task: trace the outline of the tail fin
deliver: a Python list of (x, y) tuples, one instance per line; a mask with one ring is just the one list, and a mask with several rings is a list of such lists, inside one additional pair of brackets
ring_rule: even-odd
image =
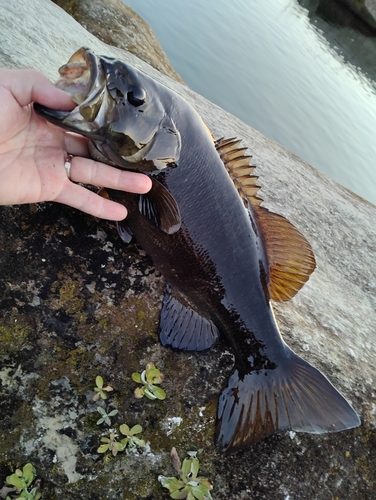
[(228, 382), (228, 386), (221, 394), (218, 406), (216, 433), (216, 445), (220, 451), (231, 452), (243, 449), (276, 432), (289, 429), (303, 432), (319, 434), (354, 428), (360, 425), (360, 419), (353, 409), (344, 398), (318, 370), (306, 362), (286, 347), (288, 351), (287, 357), (272, 371), (251, 372), (241, 376), (235, 369)]

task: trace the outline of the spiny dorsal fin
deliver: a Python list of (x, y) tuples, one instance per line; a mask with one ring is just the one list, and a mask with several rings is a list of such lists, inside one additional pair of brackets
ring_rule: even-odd
[(215, 142), (215, 146), (219, 154), (245, 205), (247, 209), (250, 202), (254, 207), (260, 205), (263, 200), (256, 195), (260, 187), (257, 183), (258, 177), (251, 174), (255, 167), (249, 164), (252, 157), (244, 154), (247, 148), (240, 148), (238, 147), (241, 141), (236, 139), (237, 138), (225, 139), (221, 138)]
[(256, 195), (260, 187), (257, 182), (259, 178), (252, 174), (255, 167), (249, 163), (251, 157), (244, 154), (246, 148), (239, 148), (240, 141), (235, 138), (227, 139), (222, 138), (215, 142), (215, 146), (246, 207), (254, 217), (264, 245), (269, 269), (268, 289), (270, 298), (276, 301), (285, 301), (291, 299), (303, 286), (315, 268), (315, 259), (311, 246), (302, 234), (285, 218), (266, 209), (261, 207), (262, 199)]

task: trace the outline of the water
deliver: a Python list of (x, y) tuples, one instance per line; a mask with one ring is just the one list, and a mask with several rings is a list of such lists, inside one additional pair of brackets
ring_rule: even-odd
[[(370, 37), (366, 30), (362, 34), (347, 26), (341, 27), (319, 17), (310, 0), (270, 0), (263, 2), (256, 0), (234, 0), (230, 3), (224, 0), (189, 0), (125, 0), (135, 10), (151, 25), (173, 66), (191, 88), (289, 149), (340, 183), (376, 204), (376, 142), (374, 138), (376, 127), (376, 64), (376, 38)], [(326, 8), (332, 4), (332, 0), (321, 0)]]

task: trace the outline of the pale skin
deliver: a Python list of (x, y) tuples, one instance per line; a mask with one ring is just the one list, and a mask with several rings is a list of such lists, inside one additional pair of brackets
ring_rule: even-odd
[[(88, 158), (87, 140), (80, 136), (66, 132), (59, 128), (52, 126), (34, 112), (31, 103), (36, 102), (54, 109), (69, 110), (75, 106), (68, 94), (56, 88), (42, 73), (32, 70), (10, 70), (0, 68), (0, 205), (7, 205), (53, 201), (65, 204), (97, 217), (112, 220), (123, 220), (128, 213), (124, 206), (100, 196), (77, 183), (87, 184), (143, 194), (150, 190), (152, 181), (146, 176), (139, 173), (123, 171), (92, 160)], [(68, 154), (73, 155), (69, 180), (64, 165)]]

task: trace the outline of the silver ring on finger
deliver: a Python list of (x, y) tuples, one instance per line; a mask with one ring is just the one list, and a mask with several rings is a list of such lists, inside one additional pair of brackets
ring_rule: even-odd
[(65, 168), (66, 174), (69, 180), (71, 180), (71, 162), (72, 164), (73, 155), (71, 155), (69, 154), (65, 160), (64, 166)]

